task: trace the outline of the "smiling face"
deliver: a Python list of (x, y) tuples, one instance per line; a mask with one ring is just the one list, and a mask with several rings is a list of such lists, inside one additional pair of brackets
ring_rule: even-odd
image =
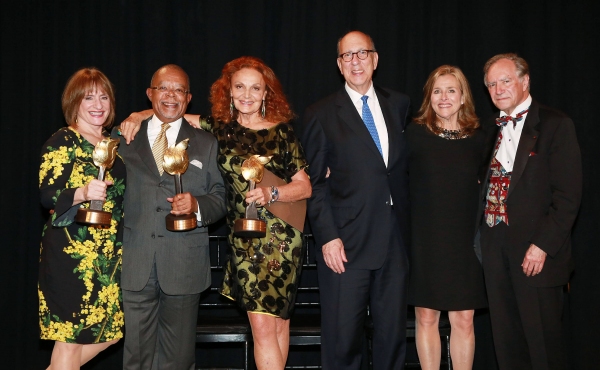
[(437, 116), (444, 121), (449, 121), (453, 123), (457, 123), (458, 113), (464, 101), (459, 82), (455, 76), (451, 74), (447, 74), (439, 77), (435, 81), (431, 95), (431, 105)]
[(512, 115), (517, 106), (527, 99), (529, 95), (529, 75), (526, 74), (519, 78), (515, 63), (511, 60), (507, 59), (501, 59), (490, 66), (486, 76), (486, 84), (492, 100), (495, 106), (509, 115)]
[(256, 70), (249, 68), (243, 68), (233, 74), (231, 78), (231, 95), (233, 99), (234, 105), (240, 114), (245, 115), (250, 115), (256, 113), (260, 110), (263, 99), (265, 98), (267, 93), (265, 81), (262, 74)]
[(110, 99), (107, 93), (101, 88), (94, 86), (92, 90), (87, 92), (84, 96), (79, 106), (77, 113), (77, 125), (103, 126), (111, 112), (111, 106)]
[[(345, 62), (339, 56), (337, 59), (337, 64), (349, 87), (363, 95), (367, 92), (371, 84), (374, 71), (377, 67), (378, 60), (378, 56), (377, 52), (369, 52), (367, 58), (363, 60), (359, 59), (355, 54), (350, 62)], [(338, 54), (347, 53), (355, 53), (362, 50), (374, 50), (369, 38), (364, 33), (354, 31), (349, 33), (343, 37), (339, 44), (338, 50)]]
[[(157, 117), (161, 122), (166, 123), (175, 121), (185, 114), (187, 106), (191, 99), (191, 93), (181, 93), (189, 90), (189, 83), (187, 75), (181, 70), (167, 66), (157, 71), (153, 77), (151, 87), (158, 87), (159, 89), (148, 88), (146, 92), (148, 97), (151, 101), (154, 112)], [(164, 91), (158, 91), (162, 87)]]

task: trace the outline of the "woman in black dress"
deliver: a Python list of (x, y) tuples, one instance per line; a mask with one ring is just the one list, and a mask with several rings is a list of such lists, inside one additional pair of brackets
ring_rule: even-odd
[(412, 237), (411, 269), (409, 291), (409, 302), (415, 306), (416, 322), (416, 345), (422, 369), (440, 369), (441, 347), (438, 325), (441, 311), (447, 311), (451, 325), (450, 351), (454, 369), (472, 369), (475, 344), (473, 324), (474, 309), (486, 306), (482, 268), (473, 248), (478, 203), (479, 185), (478, 176), (483, 160), (483, 140), (468, 83), (462, 71), (456, 67), (445, 65), (438, 68), (431, 73), (424, 87), (424, 99), (417, 116), (407, 130), (410, 153), (409, 159)]

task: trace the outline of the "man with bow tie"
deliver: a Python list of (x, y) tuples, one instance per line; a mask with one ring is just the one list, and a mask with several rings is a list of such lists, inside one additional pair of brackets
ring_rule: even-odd
[(562, 313), (564, 290), (574, 266), (571, 256), (571, 230), (577, 215), (582, 191), (582, 173), (580, 153), (573, 121), (562, 113), (538, 103), (531, 98), (529, 68), (527, 62), (515, 54), (499, 54), (488, 60), (484, 67), (484, 82), (496, 107), (501, 113), (488, 121), (490, 164), (483, 178), (481, 222), (481, 248), (495, 348), (500, 369), (566, 369), (566, 358), (563, 339)]

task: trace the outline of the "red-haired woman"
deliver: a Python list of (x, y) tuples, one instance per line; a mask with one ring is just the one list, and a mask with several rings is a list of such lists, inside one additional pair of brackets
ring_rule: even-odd
[[(228, 204), (227, 222), (230, 230), (229, 240), (231, 248), (221, 293), (237, 301), (242, 308), (247, 311), (253, 333), (255, 358), (258, 369), (283, 369), (287, 359), (289, 343), (289, 320), (296, 294), (301, 265), (303, 215), (297, 221), (276, 214), (279, 205), (285, 203), (289, 205), (310, 197), (312, 191), (310, 181), (306, 172), (307, 166), (301, 146), (289, 123), (293, 114), (283, 92), (281, 85), (271, 68), (258, 58), (245, 56), (228, 62), (222, 70), (221, 77), (212, 85), (210, 93), (212, 116), (185, 115), (186, 120), (195, 126), (211, 132), (218, 138), (220, 152), (218, 163), (226, 184)], [(254, 202), (258, 207), (258, 217), (267, 223), (266, 237), (247, 239), (234, 236), (233, 232), (235, 221), (244, 217), (246, 205)], [(266, 177), (277, 178), (280, 185), (263, 186), (264, 181), (255, 190), (250, 190), (241, 172), (242, 162), (255, 155), (271, 158), (265, 165)], [(151, 110), (132, 114), (120, 127), (127, 139), (136, 132), (142, 119), (152, 115)]]
[(438, 326), (441, 310), (447, 311), (451, 325), (450, 350), (454, 369), (472, 369), (475, 344), (473, 324), (474, 309), (485, 307), (487, 303), (485, 294), (482, 268), (472, 247), (476, 231), (476, 215), (479, 203), (479, 172), (484, 162), (484, 142), (467, 79), (459, 68), (445, 65), (439, 67), (431, 73), (424, 87), (424, 98), (417, 116), (406, 131), (409, 148), (409, 174), (412, 236), (409, 293), (409, 303), (415, 306), (416, 320), (416, 345), (422, 369), (440, 369), (441, 347)]

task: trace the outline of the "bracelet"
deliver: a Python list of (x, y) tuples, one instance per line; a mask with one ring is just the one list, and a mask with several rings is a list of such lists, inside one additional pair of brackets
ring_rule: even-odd
[(279, 197), (279, 192), (277, 187), (273, 186), (271, 186), (271, 198), (268, 202), (267, 204), (268, 206), (277, 201), (278, 201)]

